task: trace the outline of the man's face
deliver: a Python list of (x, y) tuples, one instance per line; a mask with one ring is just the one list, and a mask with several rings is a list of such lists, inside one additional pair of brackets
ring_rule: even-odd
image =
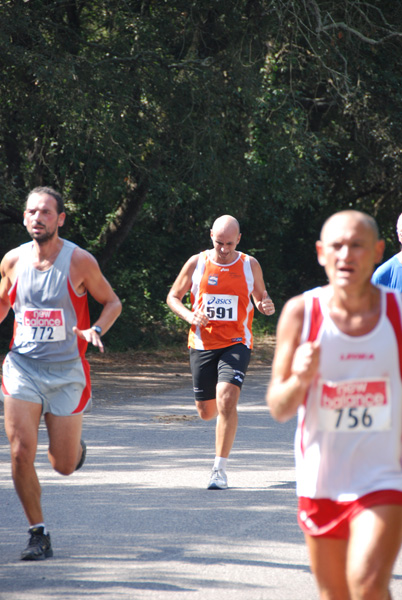
[(342, 288), (355, 284), (360, 284), (370, 280), (376, 263), (381, 261), (384, 248), (384, 240), (378, 240), (373, 231), (363, 220), (351, 215), (339, 215), (332, 218), (325, 227), (321, 239), (316, 245), (319, 263), (324, 266), (330, 283)]
[(57, 209), (57, 202), (55, 198), (48, 194), (40, 194), (34, 193), (29, 197), (24, 214), (24, 224), (26, 225), (28, 232), (34, 240), (41, 244), (50, 240), (57, 235), (58, 227), (63, 225), (65, 218), (65, 213), (58, 214)]
[(220, 263), (225, 264), (229, 264), (235, 260), (236, 256), (236, 248), (240, 240), (241, 235), (239, 233), (236, 227), (232, 226), (228, 227), (223, 227), (211, 230), (211, 237), (214, 249), (214, 261)]

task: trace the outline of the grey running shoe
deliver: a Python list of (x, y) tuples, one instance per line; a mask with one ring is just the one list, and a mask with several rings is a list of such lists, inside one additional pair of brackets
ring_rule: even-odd
[(82, 454), (80, 459), (75, 469), (75, 471), (79, 470), (83, 465), (85, 461), (86, 457), (87, 447), (85, 442), (81, 439), (80, 441), (82, 449)]
[(225, 471), (221, 469), (217, 469), (214, 467), (212, 471), (208, 487), (207, 489), (225, 489), (228, 487), (227, 478)]
[(53, 556), (53, 551), (51, 547), (50, 534), (44, 534), (44, 529), (41, 525), (40, 527), (31, 527), (28, 531), (30, 538), (27, 546), (21, 554), (21, 560), (32, 561), (43, 560), (46, 558)]

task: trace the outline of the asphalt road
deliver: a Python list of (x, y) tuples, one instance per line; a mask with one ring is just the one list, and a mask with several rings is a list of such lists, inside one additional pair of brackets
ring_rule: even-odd
[[(228, 466), (229, 490), (212, 492), (206, 489), (214, 455), (214, 424), (202, 422), (196, 417), (190, 388), (170, 391), (162, 395), (138, 398), (117, 394), (110, 403), (107, 389), (97, 391), (92, 413), (84, 417), (84, 437), (88, 445), (87, 461), (82, 470), (67, 478), (53, 473), (46, 459), (46, 431), (41, 428), (37, 467), (42, 486), (46, 522), (51, 534), (55, 557), (36, 563), (24, 563), (18, 558), (27, 540), (27, 524), (12, 485), (7, 443), (2, 422), (0, 426), (0, 600), (82, 600), (238, 600), (314, 600), (317, 596), (315, 584), (310, 572), (303, 537), (297, 526), (293, 458), (293, 438), (295, 421), (281, 426), (272, 420), (264, 403), (268, 372), (246, 379), (239, 409), (239, 430)], [(402, 560), (399, 556), (392, 584), (394, 598), (402, 598)]]

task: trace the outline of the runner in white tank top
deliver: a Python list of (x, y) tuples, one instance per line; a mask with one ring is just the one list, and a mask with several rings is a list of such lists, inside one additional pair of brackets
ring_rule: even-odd
[(374, 267), (382, 258), (384, 242), (378, 239), (377, 225), (371, 217), (357, 211), (341, 211), (326, 221), (316, 246), (319, 262), (325, 269), (330, 285), (311, 290), (286, 302), (278, 323), (276, 348), (271, 381), (267, 393), (267, 402), (273, 417), (283, 422), (298, 414), (298, 425), (295, 440), (297, 491), (299, 498), (299, 523), (305, 534), (312, 570), (317, 580), (321, 599), (346, 600), (357, 598), (390, 598), (388, 588), (393, 565), (402, 542), (402, 378), (402, 351), (401, 297), (397, 293), (370, 284)]
[(402, 490), (401, 446), (402, 430), (402, 389), (400, 364), (402, 339), (400, 337), (402, 308), (400, 295), (383, 288), (381, 292), (381, 313), (377, 324), (373, 330), (362, 336), (351, 336), (340, 331), (329, 315), (327, 304), (328, 288), (317, 288), (304, 294), (305, 314), (301, 343), (315, 340), (319, 341), (321, 350), (319, 371), (308, 391), (307, 398), (298, 411), (298, 426), (295, 444), (298, 495), (313, 498), (328, 498), (341, 501), (353, 500), (373, 491), (388, 489)]

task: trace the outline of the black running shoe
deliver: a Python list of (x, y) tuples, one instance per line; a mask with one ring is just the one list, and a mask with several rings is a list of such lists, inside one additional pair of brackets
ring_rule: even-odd
[(30, 538), (27, 546), (21, 554), (21, 560), (33, 561), (40, 560), (53, 556), (53, 551), (51, 547), (50, 534), (44, 534), (44, 529), (41, 525), (40, 527), (31, 527), (28, 531)]
[(86, 457), (87, 447), (85, 442), (81, 439), (80, 441), (82, 449), (82, 454), (80, 459), (75, 469), (75, 471), (79, 470), (83, 465), (85, 461)]

